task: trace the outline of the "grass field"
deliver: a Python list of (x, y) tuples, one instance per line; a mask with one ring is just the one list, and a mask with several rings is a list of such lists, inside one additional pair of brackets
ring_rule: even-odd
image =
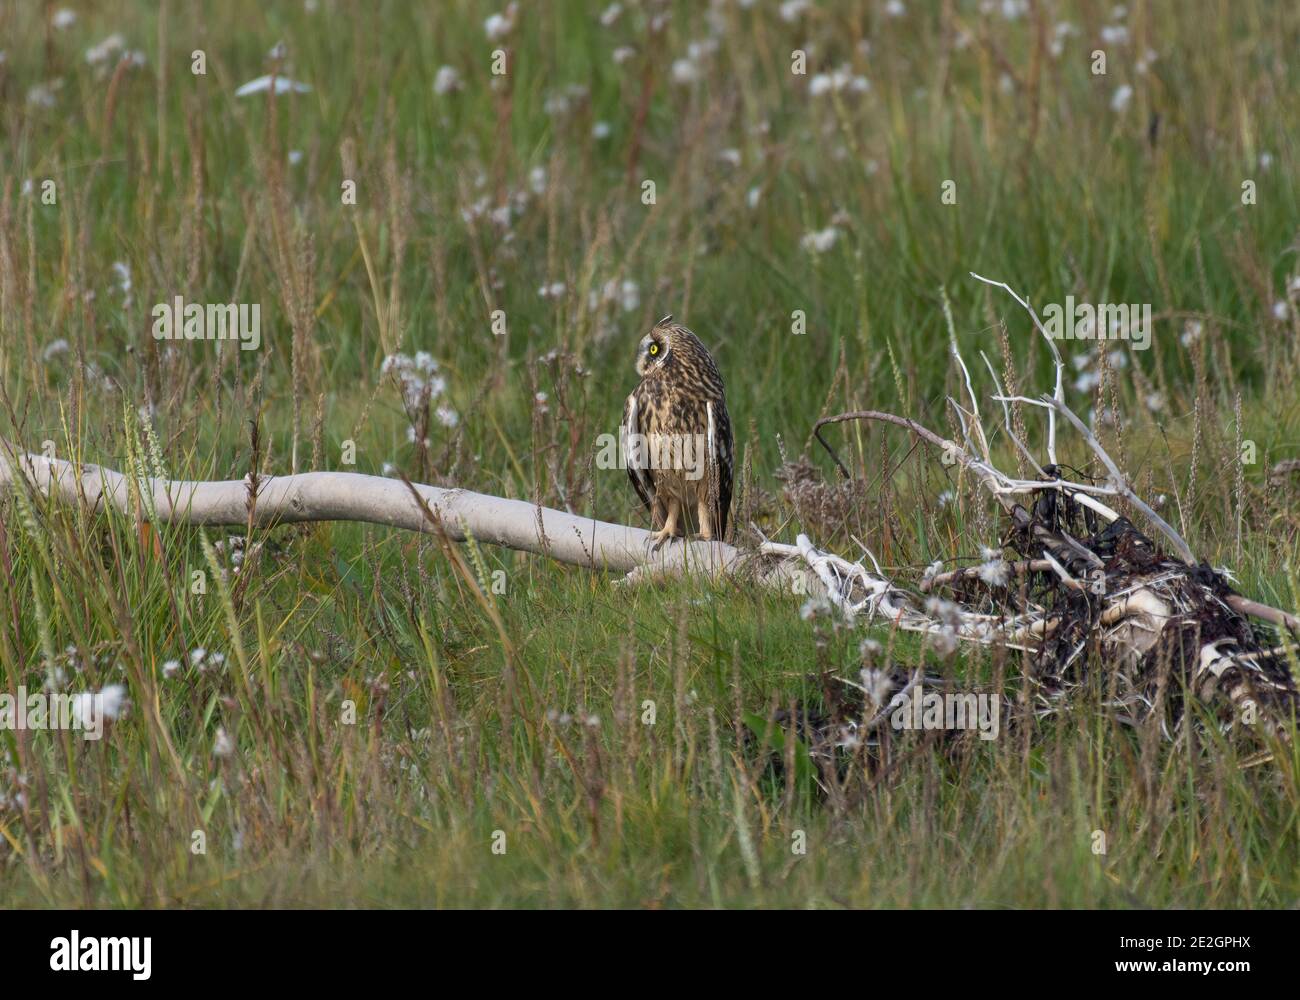
[[(819, 416), (870, 406), (955, 434), (945, 297), (963, 354), (1031, 395), (1051, 388), (1048, 350), (1011, 299), (968, 274), (1006, 281), (1033, 301), (1150, 303), (1151, 344), (1066, 342), (1069, 400), (1203, 560), (1233, 569), (1241, 592), (1290, 611), (1300, 606), (1300, 476), (1269, 472), (1300, 453), (1300, 6), (1284, 2), (904, 2), (519, 3), (220, 2), (70, 2), (0, 4), (0, 438), (63, 458), (193, 480), (343, 468), (510, 496), (622, 523), (647, 524), (623, 472), (595, 467), (596, 436), (616, 431), (639, 337), (668, 312), (700, 334), (724, 373), (741, 465), (733, 541), (812, 539), (855, 560), (867, 546), (891, 574), (974, 557), (1003, 531), (988, 499), (900, 431), (851, 423), (831, 431), (856, 480), (835, 494), (786, 488), (801, 455), (831, 484), (836, 470), (810, 434)], [(802, 598), (689, 578), (624, 589), (604, 575), (485, 545), (464, 548), (487, 595), (490, 614), (432, 537), (348, 523), (233, 531), (144, 525), (12, 489), (0, 501), (0, 690), (126, 691), (121, 714), (98, 743), (71, 732), (0, 730), (0, 904), (8, 906), (1276, 907), (1300, 904), (1300, 750), (1245, 768), (1249, 748), (1205, 730), (1190, 746), (1119, 724), (1092, 693), (1033, 729), (946, 749), (928, 734), (899, 744), (889, 769), (850, 775), (841, 794), (820, 795), (802, 764), (772, 769), (744, 720), (819, 699), (818, 672), (856, 677), (865, 636), (889, 644), (893, 657), (1016, 696), (1024, 664), (1015, 654), (966, 650), (946, 661), (879, 624), (847, 630), (801, 614)], [(154, 339), (152, 308), (174, 300), (260, 305), (261, 346)], [(402, 387), (386, 357), (426, 352), (423, 391)], [(311, 88), (236, 96), (238, 88), (271, 72)], [(1042, 447), (1042, 419), (1018, 410), (1030, 441)], [(1074, 441), (1068, 461), (1098, 472)]]

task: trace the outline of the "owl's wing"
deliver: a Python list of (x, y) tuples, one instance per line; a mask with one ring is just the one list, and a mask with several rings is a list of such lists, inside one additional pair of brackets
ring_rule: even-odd
[(731, 426), (725, 404), (716, 405), (711, 401), (706, 404), (708, 425), (707, 434), (708, 457), (717, 485), (717, 501), (716, 520), (718, 528), (717, 540), (724, 541), (732, 498), (733, 480), (733, 443)]
[(635, 391), (626, 399), (623, 420), (620, 428), (622, 452), (626, 459), (628, 476), (636, 492), (648, 511), (653, 512), (653, 500), (655, 489), (653, 471), (650, 466), (648, 450), (640, 421), (639, 403)]

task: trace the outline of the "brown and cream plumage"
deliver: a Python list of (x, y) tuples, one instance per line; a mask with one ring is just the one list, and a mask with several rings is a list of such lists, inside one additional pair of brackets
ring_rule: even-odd
[(733, 473), (733, 437), (722, 378), (712, 357), (695, 334), (669, 317), (660, 320), (638, 346), (636, 369), (643, 379), (626, 401), (622, 428), (629, 479), (649, 512), (657, 532), (655, 547), (692, 526), (701, 538), (724, 540), (731, 501)]

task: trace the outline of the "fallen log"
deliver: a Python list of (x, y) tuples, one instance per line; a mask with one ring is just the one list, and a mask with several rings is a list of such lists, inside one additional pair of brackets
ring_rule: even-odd
[(716, 577), (748, 573), (767, 585), (780, 586), (792, 577), (786, 561), (763, 552), (745, 551), (723, 542), (676, 539), (653, 551), (651, 531), (458, 488), (442, 488), (385, 477), (347, 472), (314, 472), (223, 481), (168, 480), (156, 477), (132, 477), (100, 465), (82, 464), (22, 451), (0, 438), (0, 486), (24, 481), (42, 495), (82, 504), (94, 512), (112, 510), (160, 523), (200, 526), (270, 526), (289, 523), (343, 521), (371, 523), (421, 532), (436, 531), (412, 493), (414, 489), (452, 541), (468, 540), (543, 555), (563, 563), (628, 576), (632, 582), (650, 575), (696, 572)]

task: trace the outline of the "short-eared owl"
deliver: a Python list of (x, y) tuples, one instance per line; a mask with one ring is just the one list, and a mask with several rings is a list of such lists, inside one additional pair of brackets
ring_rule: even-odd
[(673, 322), (671, 314), (658, 322), (637, 348), (636, 369), (642, 380), (626, 401), (622, 429), (629, 479), (651, 515), (656, 530), (655, 549), (671, 536), (684, 534), (691, 518), (700, 538), (724, 540), (731, 501), (733, 474), (733, 439), (721, 375), (703, 343), (688, 328)]

